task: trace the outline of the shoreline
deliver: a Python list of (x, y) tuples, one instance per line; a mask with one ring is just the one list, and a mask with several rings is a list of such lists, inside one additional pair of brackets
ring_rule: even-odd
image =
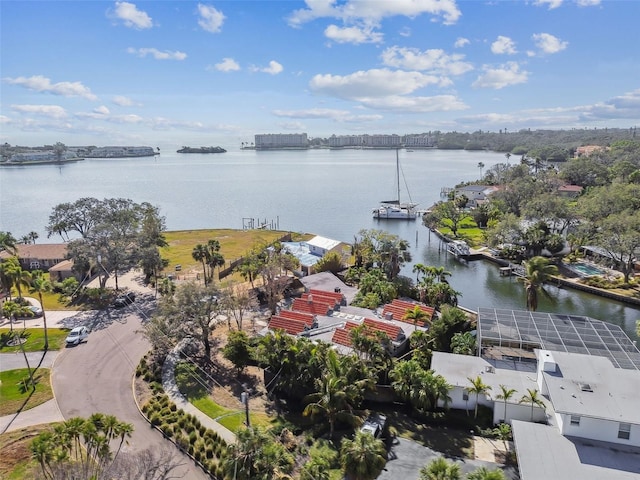
[[(557, 276), (552, 276), (553, 281), (547, 283), (561, 287), (565, 287), (581, 291), (620, 302), (632, 306), (640, 308), (640, 298), (623, 295), (607, 290), (579, 283), (575, 280)], [(471, 254), (466, 257), (466, 261), (478, 261), (476, 260), (488, 261), (502, 267), (507, 267), (512, 264), (507, 260), (496, 257), (486, 252), (473, 249), (471, 249)], [(450, 243), (451, 239), (440, 232), (436, 229), (431, 229), (435, 234), (445, 242)]]

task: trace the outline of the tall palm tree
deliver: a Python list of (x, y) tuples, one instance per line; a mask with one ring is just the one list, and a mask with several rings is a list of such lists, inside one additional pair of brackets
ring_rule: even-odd
[(495, 398), (504, 402), (504, 409), (503, 422), (507, 423), (507, 403), (510, 398), (516, 393), (516, 389), (509, 388), (504, 385), (499, 384), (500, 392)]
[(548, 296), (548, 294), (544, 288), (544, 283), (548, 281), (550, 277), (558, 274), (558, 269), (556, 265), (551, 264), (549, 260), (543, 257), (537, 256), (525, 262), (525, 274), (522, 280), (524, 282), (526, 293), (526, 308), (531, 311), (536, 311), (538, 306), (538, 292), (541, 292)]
[(422, 326), (426, 324), (430, 317), (428, 313), (423, 310), (419, 305), (415, 305), (414, 307), (406, 310), (402, 318), (405, 322), (406, 321), (412, 322), (414, 326), (414, 330), (417, 330), (418, 323)]
[(544, 409), (545, 405), (537, 389), (527, 389), (527, 394), (523, 395), (518, 403), (530, 403), (531, 405), (530, 421), (533, 422), (533, 415), (534, 407), (538, 406)]
[(201, 261), (203, 268), (203, 277), (205, 286), (208, 282), (207, 275), (206, 261), (207, 257), (207, 251), (206, 246), (201, 244), (197, 244), (192, 251), (192, 258), (196, 261)]
[(483, 176), (483, 170), (485, 166), (486, 165), (482, 162), (479, 162), (478, 165), (477, 165), (480, 170), (480, 180), (482, 180)]
[(505, 152), (505, 156), (507, 161), (507, 166), (509, 166), (509, 160), (511, 156), (511, 153), (507, 152), (506, 154)]
[(48, 339), (48, 335), (46, 315), (42, 293), (52, 291), (52, 286), (50, 281), (46, 279), (43, 272), (39, 270), (36, 270), (31, 273), (31, 278), (30, 293), (37, 293), (42, 310), (43, 315), (44, 333), (44, 350), (47, 351), (49, 346)]
[(485, 384), (480, 376), (478, 376), (474, 379), (468, 376), (469, 383), (470, 381), (471, 386), (467, 388), (468, 392), (475, 394), (476, 398), (475, 409), (475, 413), (474, 418), (477, 418), (478, 409), (478, 405), (479, 395), (488, 393), (492, 387)]
[(461, 470), (458, 464), (449, 461), (443, 457), (437, 457), (421, 469), (419, 480), (460, 480), (463, 478)]
[(353, 440), (344, 439), (341, 446), (340, 455), (344, 473), (352, 480), (372, 480), (378, 477), (382, 471), (386, 463), (386, 449), (384, 443), (369, 433), (360, 431), (355, 434)]

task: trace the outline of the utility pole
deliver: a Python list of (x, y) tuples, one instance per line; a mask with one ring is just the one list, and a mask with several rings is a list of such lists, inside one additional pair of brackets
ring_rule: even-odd
[(243, 385), (244, 390), (241, 394), (241, 402), (245, 405), (246, 424), (247, 428), (250, 428), (249, 404), (249, 394), (246, 388), (246, 384)]

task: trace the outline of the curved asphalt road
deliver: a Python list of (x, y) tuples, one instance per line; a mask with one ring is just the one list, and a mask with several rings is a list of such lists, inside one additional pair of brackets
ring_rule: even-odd
[[(133, 424), (134, 431), (128, 445), (122, 450), (136, 452), (151, 447), (158, 451), (160, 447), (173, 446), (158, 432), (150, 427), (138, 410), (132, 392), (132, 380), (138, 362), (151, 346), (141, 333), (141, 324), (134, 307), (130, 306), (114, 314), (115, 320), (105, 327), (91, 332), (86, 343), (67, 348), (58, 355), (53, 371), (52, 382), (58, 405), (65, 419), (77, 416), (87, 417), (96, 412), (114, 415), (119, 420)], [(186, 456), (181, 456), (180, 461), (185, 464), (174, 472), (179, 478), (198, 480), (210, 478)]]

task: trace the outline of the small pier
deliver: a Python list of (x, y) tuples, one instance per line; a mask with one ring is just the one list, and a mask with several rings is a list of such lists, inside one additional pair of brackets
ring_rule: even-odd
[(446, 197), (452, 192), (456, 189), (452, 187), (442, 187), (440, 193), (440, 197)]
[(520, 265), (516, 265), (509, 263), (511, 264), (499, 268), (500, 276), (511, 276), (524, 277), (525, 275), (524, 267)]

